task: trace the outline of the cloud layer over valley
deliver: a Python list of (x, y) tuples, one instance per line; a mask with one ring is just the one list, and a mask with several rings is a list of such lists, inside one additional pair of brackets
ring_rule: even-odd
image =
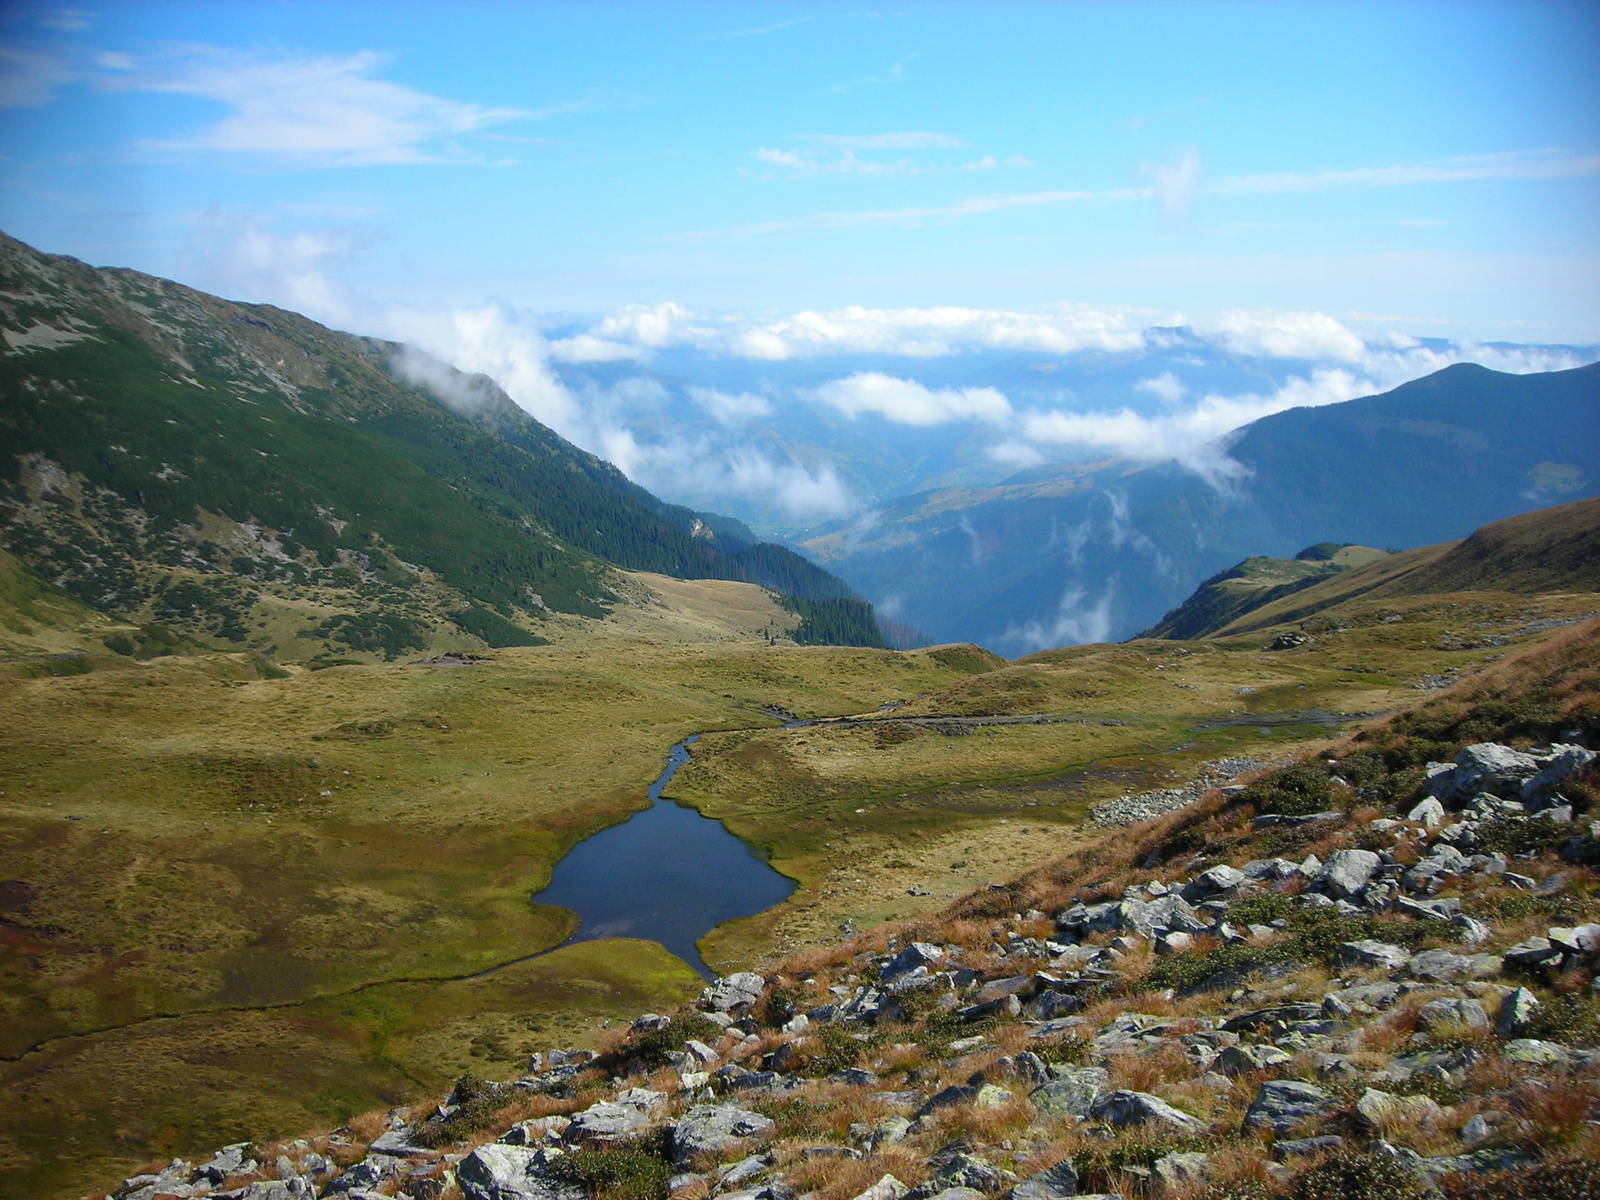
[(1417, 338), (1387, 324), (1320, 313), (1245, 309), (1198, 315), (1070, 302), (1025, 311), (955, 307), (885, 309), (861, 307), (766, 316), (708, 311), (679, 304), (632, 305), (588, 318), (559, 317), (492, 304), (450, 310), (376, 304), (335, 283), (336, 265), (357, 250), (355, 239), (332, 232), (279, 236), (260, 224), (220, 222), (197, 239), (196, 272), (208, 286), (233, 294), (291, 304), (338, 326), (403, 342), (464, 372), (490, 376), (527, 412), (669, 500), (723, 511), (788, 537), (828, 520), (857, 516), (889, 497), (940, 486), (993, 484), (1022, 469), (1092, 457), (1178, 463), (1223, 489), (1239, 478), (1223, 436), (1268, 414), (1371, 395), (1464, 360), (1515, 374), (1573, 367), (1600, 357), (1600, 348), (1468, 343)]

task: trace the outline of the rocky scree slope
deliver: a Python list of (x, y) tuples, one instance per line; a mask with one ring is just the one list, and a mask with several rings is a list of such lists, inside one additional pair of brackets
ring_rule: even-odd
[(219, 649), (256, 648), (294, 658), (353, 651), (390, 657), (453, 636), (466, 646), (531, 644), (548, 612), (600, 617), (615, 598), (608, 567), (758, 583), (786, 596), (803, 618), (799, 639), (883, 643), (870, 611), (843, 583), (786, 548), (760, 542), (736, 521), (665, 504), (524, 413), (487, 377), (464, 375), (405, 347), (333, 331), (292, 312), (226, 301), (162, 279), (43, 254), (0, 234), (0, 544), (32, 570), (79, 600), (144, 630), (123, 640), (135, 654), (170, 642), (147, 626), (194, 636)]
[(117, 1200), (204, 1196), (242, 1200), (328, 1196), (487, 1200), (797, 1200), (1052, 1200), (1108, 1194), (1247, 1199), (1593, 1196), (1600, 1187), (1600, 837), (1600, 623), (1592, 622), (1311, 758), (1208, 793), (1188, 808), (966, 897), (937, 919), (880, 929), (829, 949), (716, 981), (689, 1010), (643, 1016), (597, 1048), (535, 1053), (524, 1076), (500, 1084), (467, 1077), (439, 1102), (360, 1118), (331, 1134), (284, 1143), (227, 1146), (199, 1166), (176, 1160), (116, 1188)]

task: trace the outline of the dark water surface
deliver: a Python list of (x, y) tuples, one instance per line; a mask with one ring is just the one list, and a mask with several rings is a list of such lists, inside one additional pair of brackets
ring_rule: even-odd
[(671, 747), (664, 772), (648, 789), (652, 807), (577, 844), (554, 868), (549, 886), (533, 897), (538, 903), (565, 907), (577, 913), (582, 923), (567, 943), (613, 937), (632, 937), (656, 941), (709, 979), (713, 975), (699, 955), (695, 942), (723, 921), (760, 912), (786, 898), (795, 887), (718, 822), (661, 797), (662, 792), (680, 766), (689, 760), (688, 747), (699, 735)]

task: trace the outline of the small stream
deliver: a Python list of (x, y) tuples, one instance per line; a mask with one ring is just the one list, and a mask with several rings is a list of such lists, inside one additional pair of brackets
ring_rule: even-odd
[(577, 913), (581, 925), (564, 945), (605, 938), (626, 937), (654, 940), (709, 979), (714, 975), (702, 960), (695, 943), (719, 923), (763, 911), (790, 895), (796, 883), (780, 874), (718, 822), (662, 797), (662, 791), (689, 757), (688, 747), (699, 734), (671, 746), (664, 771), (648, 789), (651, 807), (580, 842), (554, 866), (550, 884), (532, 898), (539, 903), (564, 907)]

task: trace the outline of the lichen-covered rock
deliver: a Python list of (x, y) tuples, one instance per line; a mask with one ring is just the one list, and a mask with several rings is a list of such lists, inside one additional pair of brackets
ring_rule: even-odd
[(1078, 1194), (1078, 1177), (1071, 1159), (1066, 1158), (1046, 1169), (1031, 1176), (1020, 1183), (1011, 1191), (1012, 1200), (1065, 1200)]
[(1542, 1005), (1537, 997), (1528, 989), (1520, 987), (1502, 1000), (1496, 1023), (1496, 1032), (1504, 1038), (1520, 1038), (1530, 1030), (1534, 1016)]
[(1276, 1135), (1282, 1135), (1304, 1122), (1327, 1113), (1331, 1107), (1331, 1099), (1325, 1090), (1313, 1084), (1290, 1080), (1275, 1080), (1262, 1084), (1245, 1117), (1244, 1125), (1245, 1129), (1268, 1128)]
[(1105, 1088), (1108, 1078), (1107, 1070), (1099, 1067), (1065, 1068), (1057, 1077), (1035, 1089), (1029, 1096), (1029, 1100), (1038, 1111), (1053, 1116), (1086, 1117), (1095, 1100)]
[(1177, 1109), (1158, 1097), (1147, 1093), (1128, 1090), (1119, 1090), (1102, 1095), (1093, 1102), (1089, 1113), (1090, 1117), (1116, 1127), (1152, 1125), (1172, 1131), (1187, 1133), (1199, 1133), (1206, 1127), (1198, 1118)]
[(1490, 1026), (1488, 1017), (1481, 1003), (1477, 999), (1445, 997), (1426, 1002), (1417, 1011), (1417, 1024), (1420, 1030), (1431, 1033), (1441, 1030), (1487, 1031)]
[(675, 1159), (684, 1164), (696, 1154), (707, 1151), (719, 1151), (740, 1140), (760, 1136), (772, 1130), (774, 1124), (771, 1119), (733, 1104), (699, 1105), (691, 1108), (671, 1129), (671, 1140)]

